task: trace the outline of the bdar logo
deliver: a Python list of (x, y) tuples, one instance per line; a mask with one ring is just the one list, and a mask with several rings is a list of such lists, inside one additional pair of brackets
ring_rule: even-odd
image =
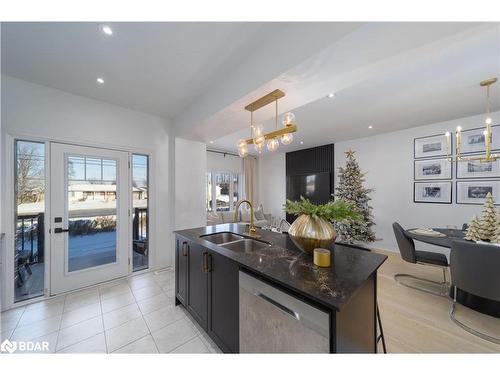
[(7, 339), (0, 344), (0, 351), (3, 352), (13, 353), (17, 348), (17, 344), (16, 342), (12, 342)]

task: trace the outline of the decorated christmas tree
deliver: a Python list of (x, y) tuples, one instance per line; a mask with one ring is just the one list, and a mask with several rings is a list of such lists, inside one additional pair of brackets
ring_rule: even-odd
[(480, 223), (480, 235), (482, 240), (486, 240), (493, 241), (497, 220), (497, 213), (495, 208), (495, 204), (491, 193), (488, 191), (484, 205), (482, 213), (483, 213)]
[(350, 149), (346, 154), (346, 167), (339, 167), (339, 183), (336, 189), (335, 198), (354, 203), (363, 219), (357, 222), (350, 221), (334, 223), (335, 228), (342, 241), (350, 243), (355, 241), (366, 242), (373, 242), (375, 239), (375, 234), (372, 229), (373, 223), (372, 208), (369, 204), (370, 199), (369, 195), (373, 190), (364, 187), (364, 174), (360, 169), (358, 164), (354, 156), (355, 152)]
[(472, 241), (477, 241), (481, 240), (481, 230), (479, 221), (476, 215), (474, 215), (468, 226), (464, 239)]

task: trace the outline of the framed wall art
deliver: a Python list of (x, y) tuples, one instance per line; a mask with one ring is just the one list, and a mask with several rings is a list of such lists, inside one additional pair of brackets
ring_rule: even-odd
[(500, 178), (500, 158), (499, 160), (486, 162), (478, 160), (463, 160), (456, 162), (456, 175), (457, 179), (480, 179), (487, 178), (489, 179)]
[(494, 199), (497, 205), (500, 204), (500, 180), (493, 180), (489, 181), (482, 180), (478, 181), (456, 181), (457, 186), (456, 201), (457, 204), (476, 204), (480, 205), (484, 204), (486, 196), (489, 192), (493, 195), (493, 199)]
[[(466, 130), (462, 130), (461, 135), (461, 154), (467, 154), (474, 153), (485, 152), (485, 137), (484, 133), (485, 127), (470, 129)], [(496, 125), (491, 127), (491, 151), (500, 150), (500, 126)]]
[(453, 140), (453, 136), (449, 138), (449, 150), (447, 144), (448, 140), (445, 134), (416, 138), (414, 140), (414, 159), (432, 157), (447, 156), (448, 153), (451, 153)]
[(452, 178), (452, 161), (446, 158), (440, 158), (438, 159), (430, 159), (414, 160), (414, 180), (444, 180)]
[(452, 204), (452, 181), (442, 182), (435, 182), (429, 181), (427, 182), (414, 182), (414, 203), (431, 203)]

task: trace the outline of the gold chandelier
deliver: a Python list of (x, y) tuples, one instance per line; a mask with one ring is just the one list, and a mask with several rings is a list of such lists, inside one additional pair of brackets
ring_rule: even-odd
[[(251, 133), (251, 138), (247, 139), (240, 139), (237, 144), (239, 157), (244, 157), (248, 155), (248, 145), (253, 144), (256, 150), (260, 155), (267, 141), (267, 149), (272, 152), (278, 149), (280, 142), (284, 145), (290, 145), (293, 141), (293, 133), (297, 131), (297, 127), (295, 124), (295, 115), (290, 112), (286, 113), (282, 119), (283, 128), (278, 129), (278, 100), (286, 95), (282, 90), (277, 89), (249, 104), (244, 109), (251, 112), (251, 117), (250, 125)], [(253, 112), (273, 102), (275, 103), (275, 130), (268, 133), (264, 133), (263, 125), (257, 125), (253, 124)]]
[[(490, 86), (497, 82), (497, 77), (491, 78), (480, 82), (480, 87), (486, 87), (486, 96), (487, 104), (486, 109), (485, 130), (483, 131), (485, 148), (485, 155), (463, 157), (461, 154), (462, 130), (461, 126), (457, 126), (456, 131), (456, 160), (461, 161), (478, 160), (482, 162), (486, 162), (495, 161), (500, 157), (498, 154), (491, 154), (492, 131), (491, 133), (492, 118), (490, 116), (491, 109), (490, 102)], [(449, 150), (450, 138), (450, 133), (446, 131), (447, 145)], [(448, 158), (451, 160), (451, 157)]]

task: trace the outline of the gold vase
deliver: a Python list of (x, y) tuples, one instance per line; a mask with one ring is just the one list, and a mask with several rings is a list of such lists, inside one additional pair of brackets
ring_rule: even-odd
[(306, 253), (312, 254), (315, 248), (328, 248), (335, 240), (337, 234), (332, 224), (323, 219), (303, 214), (296, 219), (290, 227), (288, 232), (290, 237), (296, 246)]

